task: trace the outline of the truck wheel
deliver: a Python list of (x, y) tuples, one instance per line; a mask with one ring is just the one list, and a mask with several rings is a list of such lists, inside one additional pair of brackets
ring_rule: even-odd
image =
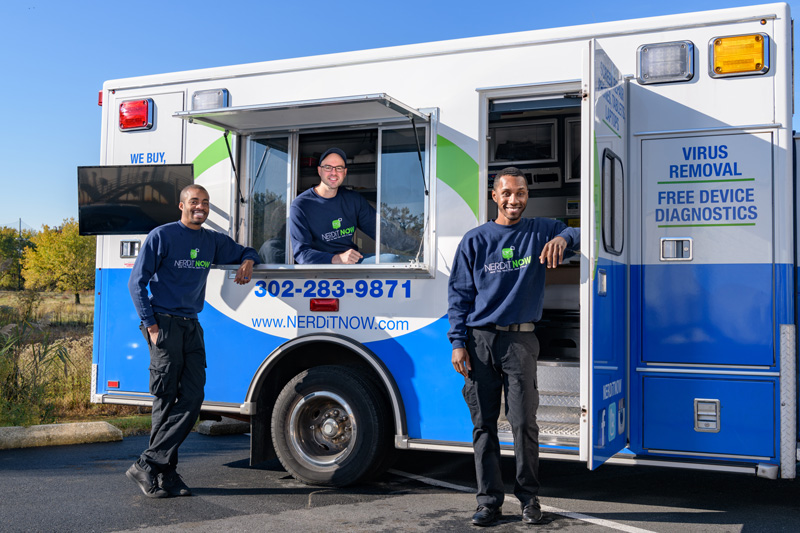
[(331, 486), (343, 486), (355, 483), (375, 473), (387, 452), (388, 419), (382, 416), (384, 403), (378, 390), (358, 369), (335, 366), (323, 366), (309, 369), (295, 376), (282, 390), (275, 403), (272, 418), (272, 436), (278, 458), (286, 470), (299, 481), (309, 484)]

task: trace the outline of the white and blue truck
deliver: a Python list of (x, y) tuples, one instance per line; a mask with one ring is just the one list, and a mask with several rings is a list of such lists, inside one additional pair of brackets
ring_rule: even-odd
[[(514, 165), (525, 172), (530, 198), (525, 215), (557, 218), (582, 230), (581, 253), (548, 274), (544, 315), (535, 328), (542, 347), (538, 365), (540, 439), (542, 458), (584, 461), (592, 470), (605, 462), (719, 470), (793, 479), (797, 462), (798, 195), (794, 165), (792, 20), (784, 3), (411, 45), (107, 81), (102, 89), (101, 165), (81, 176), (81, 217), (87, 233), (98, 234), (92, 391), (93, 402), (148, 405), (148, 354), (126, 286), (133, 261), (150, 226), (179, 218), (175, 194), (184, 179), (207, 187), (213, 205), (206, 225), (260, 251), (263, 261), (249, 286), (234, 284), (232, 264), (211, 267), (202, 321), (207, 343), (208, 377), (204, 410), (250, 421), (252, 463), (277, 456), (291, 474), (306, 483), (344, 485), (362, 480), (384, 469), (395, 448), (471, 452), (471, 421), (461, 391), (463, 378), (452, 370), (447, 332), (447, 283), (456, 247), (466, 231), (496, 216), (489, 192), (497, 170)], [(293, 198), (317, 183), (318, 155), (334, 145), (348, 153), (347, 185), (375, 205), (377, 219), (397, 225), (417, 246), (399, 262), (380, 262), (381, 252), (393, 252), (389, 238), (354, 234), (360, 249), (380, 257), (373, 265), (295, 265), (286, 227)], [(511, 428), (501, 419), (502, 453), (513, 455)]]

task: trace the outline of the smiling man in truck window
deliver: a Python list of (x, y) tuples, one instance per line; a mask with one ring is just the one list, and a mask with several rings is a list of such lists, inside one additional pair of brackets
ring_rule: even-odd
[[(341, 187), (347, 175), (347, 158), (345, 152), (338, 148), (331, 148), (322, 154), (318, 168), (320, 183), (298, 195), (290, 207), (290, 234), (295, 262), (299, 264), (342, 264), (375, 263), (375, 257), (370, 255), (365, 257), (359, 250), (354, 241), (356, 230), (360, 230), (373, 240), (376, 236), (376, 211), (361, 194)], [(381, 220), (382, 240), (389, 241), (396, 250), (412, 253), (420, 243), (392, 224)], [(398, 262), (404, 260), (400, 255), (385, 253), (379, 258), (382, 263)]]
[(329, 148), (320, 158), (318, 169), (320, 184), (299, 194), (291, 205), (290, 220), (290, 233), (295, 261), (300, 264), (355, 264), (361, 261), (363, 257), (353, 239), (357, 228), (375, 240), (375, 210), (361, 194), (340, 187), (347, 176), (346, 152), (338, 148)]

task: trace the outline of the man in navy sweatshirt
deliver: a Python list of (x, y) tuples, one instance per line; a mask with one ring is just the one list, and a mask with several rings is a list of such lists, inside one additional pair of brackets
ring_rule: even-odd
[(539, 486), (538, 475), (539, 449), (536, 416), (539, 400), (535, 377), (539, 344), (534, 332), (534, 323), (541, 318), (544, 297), (545, 267), (554, 268), (562, 262), (565, 250), (579, 247), (579, 230), (548, 218), (523, 218), (528, 196), (527, 184), (522, 171), (512, 166), (498, 172), (491, 195), (498, 207), (498, 218), (467, 232), (458, 247), (449, 280), (448, 295), (450, 328), (448, 337), (452, 345), (452, 363), (455, 370), (465, 377), (463, 395), (469, 407), (473, 424), (473, 442), (478, 488), (477, 496), (478, 508), (472, 519), (473, 524), (483, 526), (493, 524), (501, 514), (504, 497), (497, 426), (501, 403), (501, 390), (506, 392), (507, 417), (512, 427), (516, 465), (515, 494), (522, 504), (522, 522), (534, 524), (543, 522), (538, 498)]
[(181, 191), (179, 207), (181, 216), (179, 221), (160, 226), (149, 233), (134, 264), (128, 285), (133, 302), (141, 321), (140, 328), (150, 350), (150, 391), (153, 396), (151, 437), (147, 448), (125, 474), (149, 497), (188, 496), (192, 493), (177, 473), (178, 449), (192, 429), (203, 403), (206, 377), (206, 360), (203, 331), (196, 317), (204, 305), (205, 286), (211, 264), (241, 264), (234, 279), (237, 284), (249, 284), (254, 264), (259, 263), (259, 256), (254, 249), (241, 246), (226, 235), (201, 227), (209, 215), (209, 194), (201, 185), (190, 185)]
[(353, 241), (355, 229), (360, 229), (371, 238), (375, 239), (375, 227), (376, 211), (361, 194), (340, 187), (347, 175), (346, 158), (345, 152), (338, 148), (331, 148), (322, 154), (319, 161), (318, 171), (320, 184), (299, 194), (291, 205), (290, 216), (290, 234), (295, 261), (299, 264), (356, 264), (364, 258)]

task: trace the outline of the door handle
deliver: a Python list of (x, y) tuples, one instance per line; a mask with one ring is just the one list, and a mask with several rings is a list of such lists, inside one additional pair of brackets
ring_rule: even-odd
[(661, 238), (660, 257), (660, 261), (691, 261), (693, 258), (693, 242), (691, 238)]
[(607, 292), (607, 274), (605, 269), (598, 269), (597, 288), (597, 292), (599, 296), (606, 296)]

